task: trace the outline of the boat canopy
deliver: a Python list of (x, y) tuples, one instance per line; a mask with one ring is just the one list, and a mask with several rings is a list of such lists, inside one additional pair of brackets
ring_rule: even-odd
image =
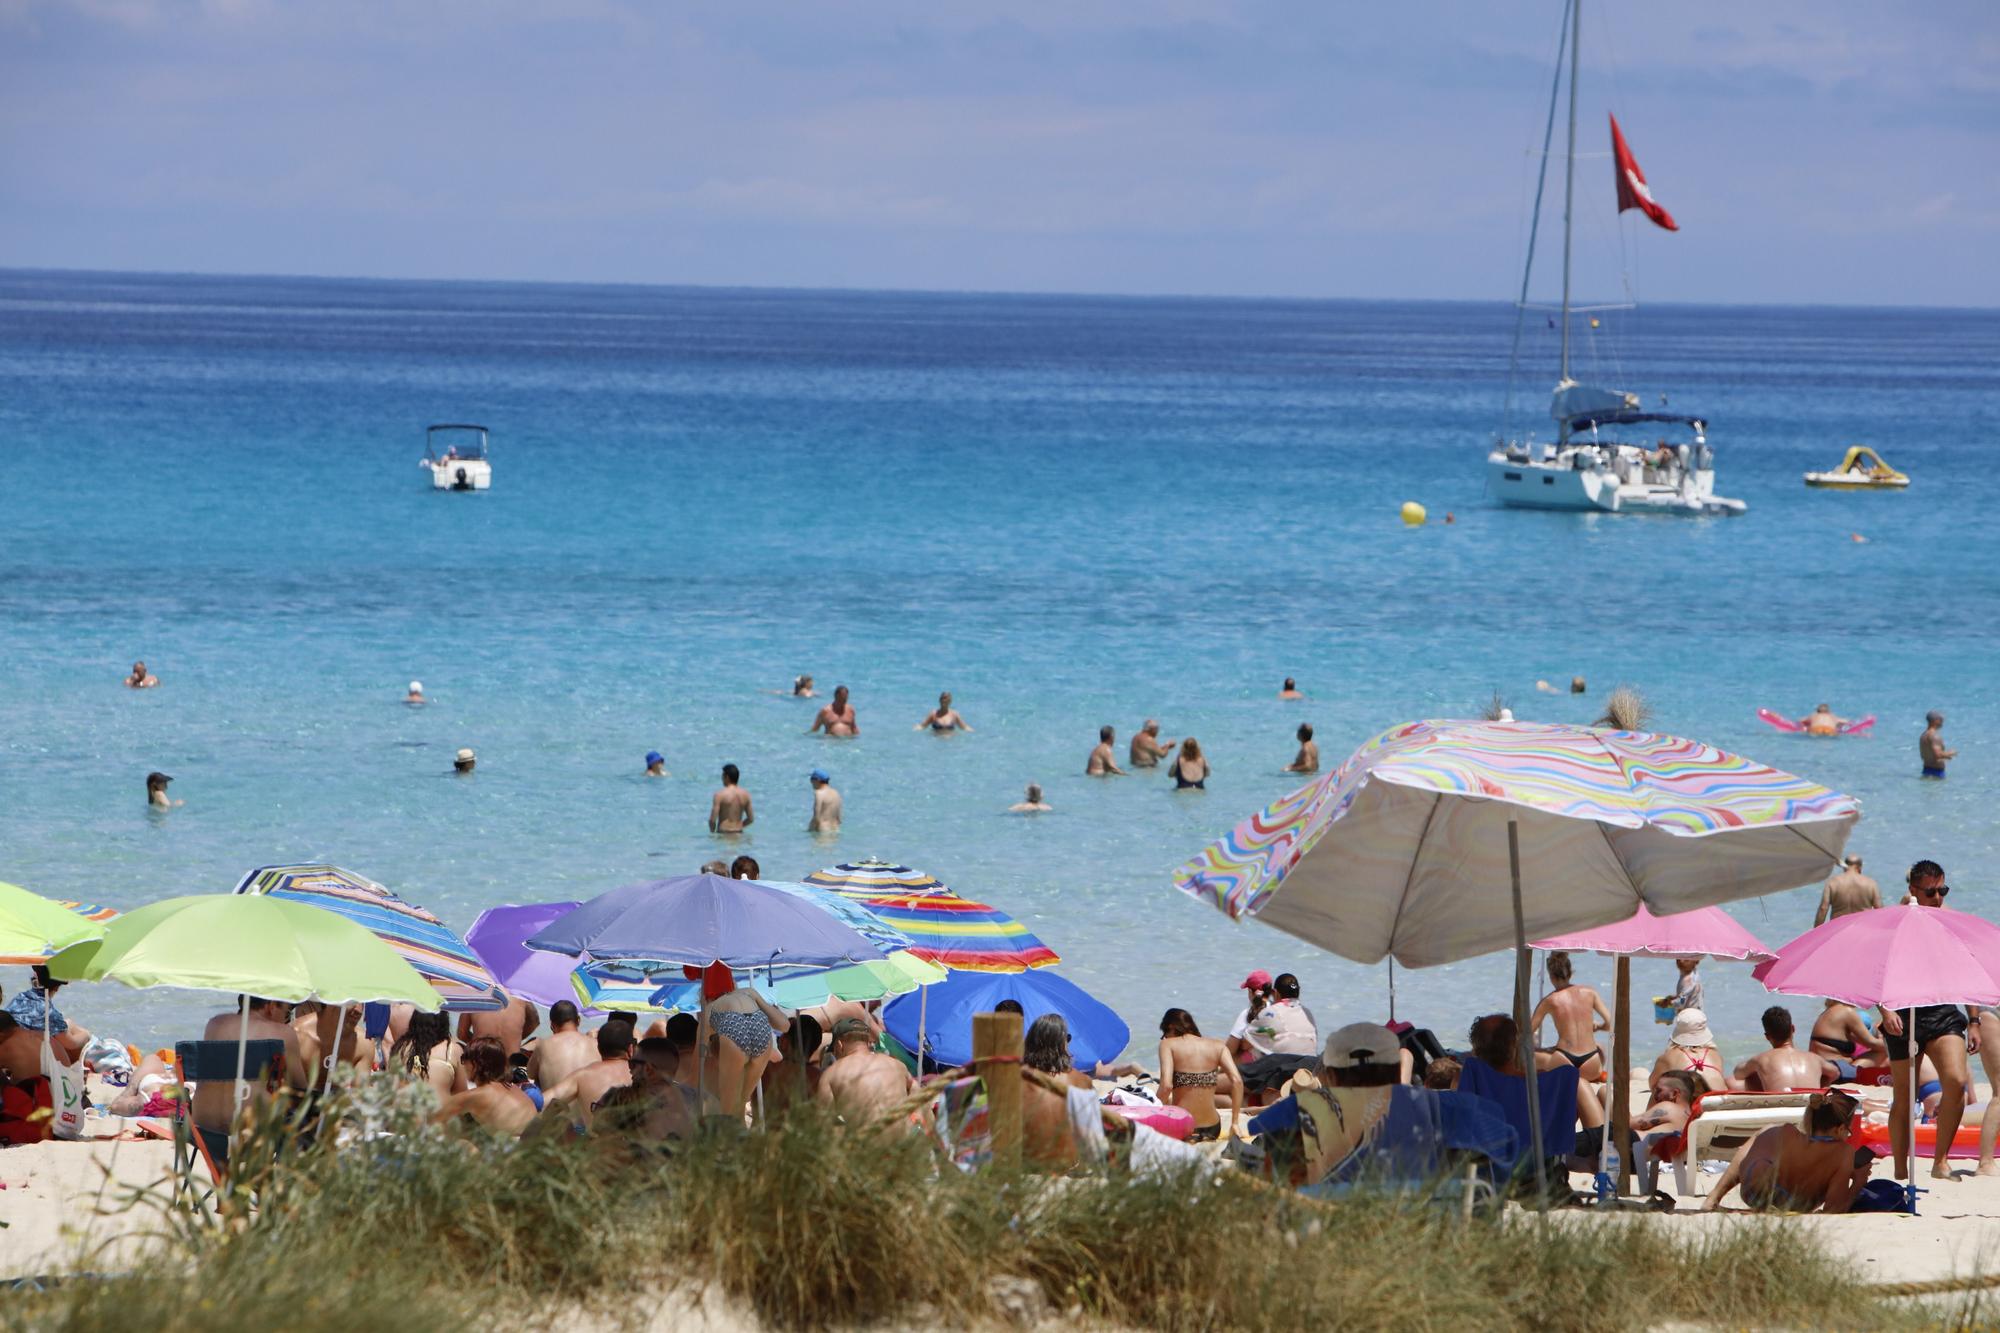
[(465, 433), (473, 438), (462, 443), (454, 440), (448, 445), (456, 458), (472, 460), (485, 459), (487, 449), (487, 428), (481, 425), (461, 423), (442, 423), (429, 426), (426, 432), (427, 450), (433, 458), (439, 457), (439, 451), (434, 437), (441, 432)]
[(1871, 447), (1857, 445), (1849, 448), (1838, 467), (1834, 471), (1840, 473), (1859, 473), (1880, 478), (1900, 477), (1904, 475), (1888, 464)]

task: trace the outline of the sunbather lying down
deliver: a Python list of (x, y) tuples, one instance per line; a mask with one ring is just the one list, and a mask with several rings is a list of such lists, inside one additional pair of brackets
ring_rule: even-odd
[(1758, 1211), (1844, 1213), (1867, 1183), (1874, 1158), (1865, 1149), (1857, 1150), (1847, 1140), (1857, 1102), (1845, 1093), (1834, 1091), (1814, 1095), (1807, 1104), (1805, 1131), (1791, 1125), (1766, 1129), (1740, 1148), (1703, 1205), (1703, 1211), (1714, 1211), (1732, 1189), (1739, 1189), (1743, 1204)]

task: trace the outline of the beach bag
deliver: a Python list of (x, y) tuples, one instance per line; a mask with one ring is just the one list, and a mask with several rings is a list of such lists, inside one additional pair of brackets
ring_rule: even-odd
[(1908, 1188), (1891, 1180), (1880, 1179), (1867, 1182), (1851, 1201), (1848, 1209), (1849, 1213), (1915, 1213), (1914, 1200)]
[(56, 1057), (51, 1047), (44, 1043), (42, 1054), (42, 1072), (48, 1081), (53, 1113), (51, 1128), (54, 1138), (74, 1141), (83, 1137), (85, 1072), (81, 1063), (73, 1066), (62, 1064)]

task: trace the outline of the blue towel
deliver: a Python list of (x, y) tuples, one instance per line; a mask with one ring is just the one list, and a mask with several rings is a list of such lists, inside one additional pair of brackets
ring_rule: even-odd
[[(1482, 1098), (1493, 1105), (1516, 1134), (1523, 1153), (1531, 1150), (1533, 1138), (1527, 1107), (1527, 1088), (1523, 1078), (1498, 1071), (1475, 1056), (1467, 1056), (1462, 1065), (1458, 1091)], [(1575, 1145), (1579, 1070), (1566, 1064), (1562, 1067), (1539, 1073), (1538, 1082), (1544, 1152), (1551, 1157), (1569, 1156)]]
[(1524, 1146), (1520, 1137), (1493, 1103), (1465, 1092), (1437, 1091), (1433, 1093), (1438, 1108), (1443, 1147), (1449, 1151), (1478, 1153), (1485, 1156), (1504, 1171), (1511, 1171)]

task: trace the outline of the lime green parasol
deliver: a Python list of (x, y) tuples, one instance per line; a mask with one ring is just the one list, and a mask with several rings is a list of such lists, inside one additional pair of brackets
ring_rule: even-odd
[(51, 975), (66, 981), (114, 981), (136, 988), (166, 986), (241, 993), (293, 1002), (313, 1000), (342, 1005), (372, 1002), (407, 1003), (427, 1012), (439, 1010), (443, 998), (394, 950), (363, 927), (323, 908), (267, 896), (228, 894), (170, 898), (127, 912), (102, 927), (103, 938), (69, 946), (49, 959)]
[(32, 892), (9, 883), (0, 882), (0, 963), (39, 963), (66, 947), (101, 936), (105, 927)]

